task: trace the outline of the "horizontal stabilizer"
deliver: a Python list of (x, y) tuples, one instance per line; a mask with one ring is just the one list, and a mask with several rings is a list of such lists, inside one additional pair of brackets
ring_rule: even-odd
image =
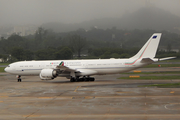
[(177, 58), (175, 57), (168, 57), (164, 58), (160, 58), (159, 61), (167, 60)]

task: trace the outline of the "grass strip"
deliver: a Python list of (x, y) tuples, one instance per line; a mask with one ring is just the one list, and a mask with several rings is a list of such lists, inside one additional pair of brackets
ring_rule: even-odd
[(122, 74), (133, 74), (134, 76), (134, 74), (138, 75), (143, 74), (180, 74), (180, 71), (159, 71), (157, 72), (135, 72), (121, 73)]
[(0, 72), (6, 72), (4, 71), (5, 67), (0, 67)]
[(161, 63), (162, 62), (170, 62), (168, 63), (176, 62), (180, 62), (180, 59), (171, 59), (169, 60), (157, 61)]
[(180, 76), (140, 76), (139, 78), (135, 78), (125, 77), (121, 77), (117, 79), (127, 79), (131, 80), (135, 79), (138, 80), (136, 79), (145, 80), (160, 80), (164, 79), (162, 80), (173, 79), (180, 79)]
[(166, 88), (172, 88), (177, 87), (175, 88), (180, 87), (180, 83), (169, 83), (165, 84), (159, 84), (147, 85), (143, 85), (138, 87), (153, 87)]
[(0, 65), (9, 65), (11, 63), (0, 63)]
[[(159, 64), (160, 65), (162, 66), (160, 67), (180, 67), (180, 64)], [(155, 68), (159, 67), (158, 64), (150, 64), (150, 65), (145, 66), (144, 68)]]

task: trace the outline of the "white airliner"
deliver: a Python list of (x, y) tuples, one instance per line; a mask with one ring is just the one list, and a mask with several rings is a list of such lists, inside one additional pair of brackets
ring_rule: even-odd
[(165, 60), (174, 58), (176, 57), (171, 57), (159, 59), (155, 58), (156, 53), (161, 36), (161, 33), (154, 33), (150, 38), (140, 50), (136, 55), (128, 59), (104, 59), (84, 60), (60, 60), (40, 61), (26, 61), (16, 62), (11, 64), (5, 68), (5, 71), (9, 73), (17, 75), (18, 81), (19, 82), (21, 82), (21, 76), (39, 75), (39, 77), (43, 80), (51, 80), (57, 77), (67, 77), (71, 82), (80, 81), (92, 81), (96, 80), (92, 77), (89, 76), (93, 75), (97, 75), (114, 74), (126, 72), (142, 67), (147, 65), (161, 60)]

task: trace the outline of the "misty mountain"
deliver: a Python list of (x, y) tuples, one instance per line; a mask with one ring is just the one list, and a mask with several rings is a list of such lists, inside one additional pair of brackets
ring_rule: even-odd
[(46, 29), (52, 29), (56, 32), (66, 32), (76, 30), (80, 28), (84, 28), (84, 29), (88, 30), (95, 26), (99, 28), (100, 29), (105, 29), (115, 27), (119, 29), (130, 29), (128, 30), (137, 29), (144, 29), (161, 30), (165, 30), (178, 33), (178, 29), (180, 29), (180, 17), (177, 16), (167, 11), (154, 7), (146, 7), (138, 10), (136, 12), (124, 14), (121, 18), (117, 17), (118, 18), (108, 18), (98, 19), (87, 21), (81, 23), (73, 24), (66, 24), (55, 22), (48, 23), (41, 25)]
[[(172, 31), (175, 27), (180, 27), (180, 17), (174, 15), (167, 11), (165, 11), (161, 9), (154, 7), (149, 7), (147, 8), (143, 8), (139, 10), (134, 13), (127, 15), (125, 15), (121, 20), (120, 18), (120, 22), (122, 26), (123, 27), (129, 29), (137, 29), (135, 28), (141, 29), (145, 29), (162, 30), (168, 30)], [(119, 27), (121, 27), (120, 25)]]

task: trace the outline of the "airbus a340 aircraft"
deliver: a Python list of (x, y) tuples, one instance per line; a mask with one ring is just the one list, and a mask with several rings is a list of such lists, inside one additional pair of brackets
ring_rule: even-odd
[(5, 71), (9, 73), (17, 75), (18, 81), (19, 82), (21, 82), (21, 76), (39, 75), (39, 77), (43, 80), (51, 80), (57, 77), (64, 77), (69, 78), (71, 82), (80, 81), (92, 81), (96, 80), (92, 77), (89, 76), (96, 75), (115, 74), (120, 73), (127, 72), (147, 65), (161, 60), (165, 60), (174, 58), (176, 57), (171, 57), (159, 59), (155, 58), (156, 53), (161, 36), (161, 33), (154, 33), (150, 38), (140, 50), (136, 55), (128, 59), (104, 59), (84, 60), (61, 60), (41, 61), (26, 61), (16, 62), (11, 64), (5, 68)]

